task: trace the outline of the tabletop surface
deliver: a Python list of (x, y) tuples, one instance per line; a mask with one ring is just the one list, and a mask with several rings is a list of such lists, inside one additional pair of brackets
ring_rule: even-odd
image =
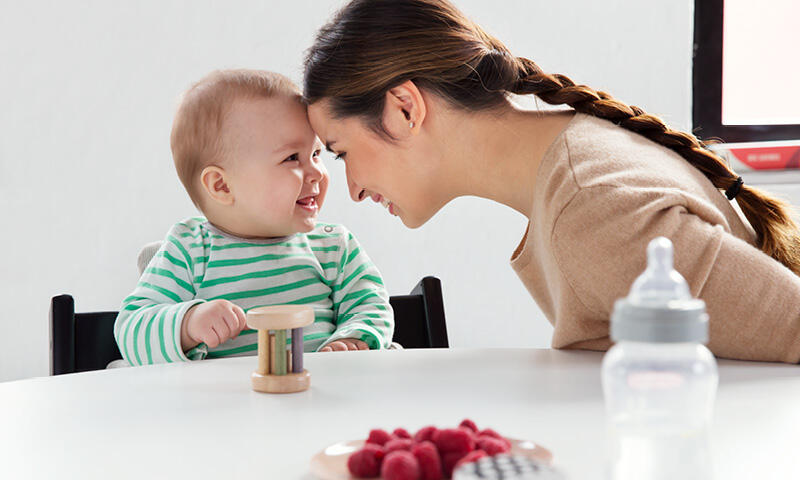
[[(256, 393), (250, 389), (250, 375), (257, 361), (251, 357), (118, 369), (0, 383), (0, 478), (178, 478), (182, 476), (232, 478), (310, 479), (309, 458), (325, 447), (341, 441), (364, 438), (370, 429), (404, 427), (412, 432), (428, 424), (451, 428), (465, 418), (473, 419), (480, 428), (490, 427), (507, 436), (535, 441), (553, 452), (554, 463), (570, 480), (603, 478), (605, 428), (600, 375), (601, 353), (529, 349), (430, 349), (424, 350), (343, 352), (306, 354), (305, 366), (311, 373), (311, 388), (304, 392), (284, 395)], [(798, 366), (720, 360), (720, 381), (711, 436), (715, 479), (800, 478), (800, 370)]]

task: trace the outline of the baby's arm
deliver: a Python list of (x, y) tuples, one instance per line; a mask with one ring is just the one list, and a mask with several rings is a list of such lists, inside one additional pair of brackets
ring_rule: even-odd
[(394, 318), (388, 295), (378, 270), (350, 232), (344, 229), (343, 236), (344, 247), (340, 250), (341, 255), (337, 277), (333, 286), (333, 294), (336, 328), (331, 337), (320, 347), (318, 351), (328, 351), (328, 346), (332, 351), (358, 349), (376, 349), (387, 348), (391, 342), (394, 329)]
[(240, 308), (224, 300), (209, 302), (195, 298), (193, 258), (190, 254), (193, 237), (185, 224), (177, 224), (169, 233), (166, 240), (143, 273), (134, 292), (124, 300), (115, 324), (114, 334), (123, 357), (130, 365), (152, 364), (204, 358), (207, 351), (206, 343), (212, 347), (238, 334), (244, 326), (244, 315)]

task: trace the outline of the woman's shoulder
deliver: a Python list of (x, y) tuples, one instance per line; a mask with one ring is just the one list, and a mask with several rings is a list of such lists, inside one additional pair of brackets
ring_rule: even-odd
[(621, 207), (636, 209), (636, 201), (651, 204), (656, 198), (660, 202), (681, 204), (694, 213), (700, 212), (709, 221), (734, 225), (739, 234), (746, 236), (744, 230), (738, 227), (741, 222), (737, 214), (724, 196), (698, 169), (676, 152), (632, 131), (608, 121), (583, 114), (578, 113), (551, 147), (538, 172), (534, 213), (545, 223), (553, 224), (561, 213), (579, 197), (592, 198), (592, 205), (621, 203)]
[(607, 120), (579, 113), (567, 127), (561, 139), (562, 154), (566, 157), (575, 180), (582, 187), (601, 185), (618, 186), (662, 186), (672, 188), (691, 187), (708, 182), (704, 175), (678, 153), (638, 133), (634, 132)]
[(537, 192), (549, 192), (547, 202), (557, 206), (559, 199), (566, 201), (581, 190), (599, 187), (630, 188), (654, 190), (663, 189), (711, 198), (719, 194), (704, 174), (676, 152), (645, 137), (610, 121), (578, 113), (556, 139), (548, 150), (539, 167), (536, 188)]

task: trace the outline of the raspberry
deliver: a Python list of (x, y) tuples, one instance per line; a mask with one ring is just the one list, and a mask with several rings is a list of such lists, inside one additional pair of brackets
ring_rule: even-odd
[(384, 448), (386, 453), (398, 450), (404, 450), (411, 451), (412, 447), (414, 443), (410, 438), (394, 438), (384, 444)]
[(506, 441), (496, 438), (488, 436), (483, 436), (478, 438), (477, 443), (477, 448), (486, 452), (490, 457), (500, 453), (509, 453), (510, 448)]
[(366, 444), (363, 448), (350, 455), (347, 462), (348, 469), (354, 477), (370, 478), (374, 477), (378, 477), (381, 469), (381, 462), (384, 457), (384, 452), (383, 448), (374, 444)]
[(476, 461), (481, 458), (488, 456), (487, 453), (481, 450), (474, 450), (461, 458), (455, 465), (453, 468), (453, 471), (457, 470), (460, 466), (464, 464), (469, 463)]
[(477, 441), (477, 433), (472, 430), (468, 428), (463, 426), (460, 426), (456, 428), (466, 433), (473, 441)]
[(503, 438), (501, 435), (494, 430), (490, 428), (487, 428), (477, 432), (479, 436), (488, 436), (496, 438)]
[(386, 455), (381, 468), (381, 477), (385, 480), (420, 480), (420, 466), (414, 455), (408, 451), (401, 450), (399, 451), (394, 451)]
[(420, 466), (421, 474), (421, 480), (440, 480), (443, 478), (441, 458), (434, 444), (429, 441), (424, 441), (414, 445), (411, 451), (418, 461)]
[(431, 441), (433, 436), (438, 430), (435, 426), (426, 426), (417, 431), (414, 437), (414, 441), (418, 443), (425, 441)]
[(472, 420), (468, 419), (464, 419), (459, 425), (459, 427), (465, 427), (472, 431), (472, 432), (477, 433), (478, 429), (476, 425)]
[(383, 446), (387, 441), (391, 440), (391, 435), (384, 430), (380, 429), (371, 429), (367, 439), (365, 443), (371, 443)]
[(504, 438), (498, 433), (494, 430), (490, 428), (487, 428), (477, 432), (479, 436), (488, 436), (500, 439)]
[(447, 452), (441, 454), (441, 458), (442, 468), (445, 478), (451, 478), (455, 465), (467, 454), (460, 452)]
[(487, 436), (499, 439), (506, 443), (510, 449), (511, 444), (506, 438), (502, 436), (491, 428), (487, 428), (478, 432), (478, 438), (482, 437)]
[(408, 439), (412, 439), (412, 437), (406, 429), (402, 428), (396, 428), (392, 433), (392, 435), (396, 438)]
[(433, 440), (440, 452), (455, 452), (465, 454), (470, 452), (475, 449), (475, 441), (472, 437), (469, 432), (464, 429), (441, 429), (434, 435)]

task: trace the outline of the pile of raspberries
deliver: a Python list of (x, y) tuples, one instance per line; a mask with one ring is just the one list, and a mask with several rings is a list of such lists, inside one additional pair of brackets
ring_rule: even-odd
[(492, 429), (479, 430), (472, 420), (464, 419), (457, 428), (439, 429), (434, 426), (423, 427), (413, 436), (404, 428), (397, 428), (391, 434), (381, 429), (371, 430), (363, 448), (351, 454), (347, 463), (351, 475), (360, 478), (373, 478), (380, 477), (386, 480), (438, 480), (450, 478), (455, 470), (463, 464), (475, 461), (483, 457), (510, 452), (511, 443)]

